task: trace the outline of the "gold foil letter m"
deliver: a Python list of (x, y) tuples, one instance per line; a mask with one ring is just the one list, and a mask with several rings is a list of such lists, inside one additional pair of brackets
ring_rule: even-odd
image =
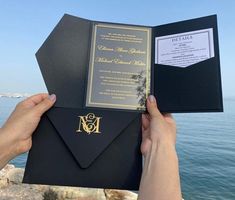
[(90, 113), (85, 116), (79, 116), (79, 126), (77, 130), (75, 131), (78, 132), (83, 132), (83, 131), (87, 133), (88, 135), (92, 133), (101, 133), (100, 130), (100, 121), (101, 117), (96, 117), (95, 114), (91, 113)]

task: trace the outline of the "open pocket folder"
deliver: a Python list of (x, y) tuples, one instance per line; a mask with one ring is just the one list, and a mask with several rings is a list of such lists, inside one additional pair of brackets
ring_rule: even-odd
[[(33, 144), (28, 156), (23, 182), (27, 183), (87, 187), (138, 190), (142, 169), (142, 156), (140, 152), (141, 134), (141, 113), (144, 109), (138, 109), (137, 103), (141, 104), (141, 108), (145, 107), (143, 103), (149, 93), (156, 95), (159, 109), (163, 112), (210, 112), (223, 110), (220, 74), (218, 39), (216, 16), (212, 16), (165, 25), (154, 27), (145, 27), (92, 21), (68, 15), (64, 15), (58, 24), (36, 54), (37, 59), (48, 91), (57, 95), (57, 100), (53, 108), (43, 115), (38, 127), (33, 136)], [(182, 66), (168, 65), (175, 61), (179, 62), (179, 56), (173, 56), (166, 59), (164, 58), (172, 53), (163, 53), (161, 59), (162, 63), (156, 62), (155, 38), (180, 33), (185, 33), (208, 29), (213, 36), (212, 44), (213, 52), (212, 57), (206, 58), (207, 50), (204, 43), (199, 47), (193, 47), (194, 43), (176, 43), (183, 48), (193, 48), (200, 52), (193, 59), (197, 62), (185, 67), (185, 59), (180, 60)], [(112, 68), (118, 63), (119, 70), (126, 76), (120, 77), (117, 72), (115, 76), (108, 71), (100, 68), (104, 66), (111, 67), (107, 63), (111, 62), (109, 58), (115, 56), (117, 52), (111, 52), (114, 48), (108, 47), (113, 40), (118, 41), (119, 46), (116, 50), (120, 53), (118, 59), (113, 59)], [(97, 63), (91, 64), (93, 55), (103, 54), (95, 51), (92, 42), (101, 42), (105, 41), (105, 45), (100, 46), (102, 51), (109, 51), (108, 58), (94, 59)], [(137, 92), (138, 101), (132, 100), (122, 103), (124, 93), (131, 98), (136, 95), (132, 90), (127, 91), (127, 88), (135, 88), (137, 85)], [(113, 93), (112, 103), (108, 102), (111, 93), (97, 93), (97, 89), (103, 89), (104, 84), (108, 92), (111, 85), (116, 87)], [(96, 69), (98, 73), (110, 73), (105, 79), (99, 74), (95, 78), (91, 75)], [(103, 28), (94, 33), (94, 26), (101, 23)], [(118, 84), (123, 80), (125, 92), (121, 91)], [(203, 41), (208, 39), (203, 35), (198, 35), (198, 40)], [(129, 46), (119, 47), (125, 41), (132, 47), (127, 50)], [(100, 33), (102, 37), (94, 39), (95, 33)], [(105, 30), (115, 25), (114, 29), (121, 32), (115, 33), (113, 29)], [(130, 53), (132, 61), (126, 62)], [(127, 77), (128, 73), (132, 74), (133, 80)], [(94, 100), (101, 107), (92, 105)], [(88, 82), (94, 89), (89, 91)], [(99, 94), (105, 94), (104, 99), (100, 98)], [(137, 71), (142, 71), (138, 76), (134, 75)], [(131, 73), (127, 66), (136, 71)], [(192, 39), (191, 35), (182, 39)], [(144, 71), (149, 74), (143, 78)], [(133, 109), (129, 108), (126, 104), (131, 104)], [(198, 57), (205, 59), (197, 61)], [(103, 106), (105, 101), (108, 107)], [(192, 62), (191, 58), (186, 62)], [(136, 84), (142, 83), (141, 87)], [(149, 45), (143, 43), (148, 41)], [(97, 65), (102, 61), (102, 65)], [(181, 40), (178, 36), (177, 40)]]
[[(211, 36), (207, 42), (210, 42), (212, 47), (213, 55), (209, 58), (184, 67), (180, 67), (164, 64), (154, 63), (153, 70), (154, 70), (153, 92), (157, 97), (159, 109), (163, 112), (222, 112), (223, 108), (220, 67), (218, 35), (216, 15), (206, 17), (190, 20), (159, 26), (154, 28), (153, 33), (154, 37), (161, 37), (167, 35), (177, 35), (177, 33), (186, 33), (201, 30), (206, 30), (211, 29)], [(157, 49), (153, 49), (155, 55)], [(200, 44), (202, 49), (204, 44)]]

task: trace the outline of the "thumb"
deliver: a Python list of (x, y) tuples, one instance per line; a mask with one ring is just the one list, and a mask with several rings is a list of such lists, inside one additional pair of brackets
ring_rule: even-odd
[(151, 118), (157, 118), (162, 117), (162, 115), (158, 109), (157, 106), (156, 100), (154, 96), (152, 95), (150, 95), (147, 100), (147, 109), (149, 114)]
[(54, 94), (50, 95), (49, 94), (48, 98), (46, 98), (41, 102), (35, 106), (34, 111), (41, 116), (41, 115), (52, 107), (56, 100), (56, 95)]

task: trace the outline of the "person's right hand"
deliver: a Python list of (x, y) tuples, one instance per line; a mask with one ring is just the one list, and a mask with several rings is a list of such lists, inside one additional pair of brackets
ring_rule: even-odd
[(157, 107), (156, 99), (151, 95), (147, 100), (147, 106), (148, 114), (143, 114), (142, 119), (142, 138), (141, 151), (144, 157), (144, 164), (140, 186), (138, 200), (182, 200), (179, 172), (178, 162), (178, 158), (175, 146), (176, 142), (176, 124), (171, 115), (172, 114), (161, 114)]
[(154, 96), (150, 95), (147, 100), (147, 106), (148, 114), (143, 114), (142, 117), (142, 138), (141, 151), (144, 156), (149, 152), (152, 145), (166, 144), (175, 147), (176, 139), (176, 124), (174, 120), (171, 115), (172, 114), (161, 114), (157, 107), (157, 105), (156, 100)]

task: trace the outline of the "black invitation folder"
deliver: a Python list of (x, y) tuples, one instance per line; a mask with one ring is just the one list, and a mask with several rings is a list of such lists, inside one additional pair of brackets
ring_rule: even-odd
[[(140, 152), (141, 134), (141, 116), (139, 111), (115, 109), (109, 109), (92, 107), (85, 107), (88, 76), (88, 71), (92, 34), (92, 30), (96, 22), (65, 14), (61, 20), (40, 48), (36, 55), (48, 92), (57, 94), (57, 100), (54, 107), (42, 116), (40, 123), (33, 136), (33, 144), (28, 156), (23, 182), (28, 183), (87, 187), (138, 190), (142, 169), (142, 156)], [(216, 16), (210, 16), (201, 18), (154, 27), (148, 27), (151, 31), (151, 82), (150, 93), (154, 94), (157, 98), (159, 109), (163, 112), (218, 112), (223, 110), (220, 71), (217, 23)], [(214, 44), (214, 57), (184, 68), (155, 64), (154, 57), (154, 38), (156, 37), (208, 28), (213, 28)], [(83, 120), (94, 119), (92, 131)]]
[[(151, 48), (152, 52), (151, 61), (151, 84), (150, 93), (157, 97), (158, 105), (159, 109), (163, 112), (223, 112), (220, 66), (218, 37), (217, 20), (216, 15), (211, 16), (164, 25), (153, 27), (149, 27), (152, 31), (152, 43)], [(48, 89), (50, 93), (56, 93), (57, 99), (55, 106), (60, 107), (85, 108), (85, 106), (88, 69), (93, 26), (96, 22), (72, 16), (66, 14), (61, 20), (37, 53), (37, 59)], [(154, 59), (155, 50), (154, 45), (154, 38), (161, 36), (203, 29), (212, 28), (214, 37), (214, 57), (190, 66), (183, 68), (165, 65), (155, 64)], [(70, 93), (74, 93), (72, 99)], [(49, 70), (46, 66), (50, 66)], [(74, 89), (76, 86), (76, 92)]]

